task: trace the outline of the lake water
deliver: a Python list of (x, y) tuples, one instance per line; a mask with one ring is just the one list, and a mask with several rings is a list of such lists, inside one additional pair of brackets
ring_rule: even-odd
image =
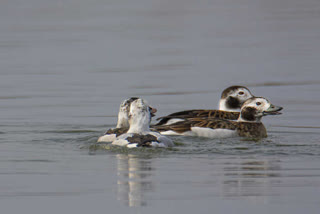
[[(213, 213), (288, 213), (292, 214), (309, 213), (319, 213), (320, 207), (320, 71), (320, 0), (217, 0), (213, 1), (169, 0), (107, 0), (67, 0), (63, 1), (35, 0), (3, 0), (0, 4), (0, 193), (1, 213)], [(141, 96), (158, 109), (157, 117), (176, 111), (197, 108), (217, 108), (219, 97), (223, 89), (234, 84), (248, 86), (255, 95), (267, 97), (272, 103), (285, 107), (282, 115), (262, 118), (270, 137), (257, 142), (240, 139), (212, 139), (177, 137), (172, 138), (179, 144), (173, 149), (146, 149), (138, 150), (90, 148), (104, 131), (116, 125), (118, 106), (122, 100), (131, 96)]]

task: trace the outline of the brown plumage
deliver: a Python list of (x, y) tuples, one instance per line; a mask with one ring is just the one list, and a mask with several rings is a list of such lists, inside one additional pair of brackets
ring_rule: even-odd
[(162, 125), (158, 126), (158, 125), (151, 127), (158, 132), (173, 131), (179, 134), (190, 131), (194, 127), (215, 129), (219, 129), (236, 130), (238, 135), (242, 137), (249, 137), (262, 138), (267, 137), (267, 133), (264, 125), (260, 122), (240, 122), (220, 119), (200, 118), (189, 118), (184, 121), (175, 123), (170, 125)]
[(122, 134), (127, 133), (127, 132), (129, 128), (112, 128), (108, 130), (107, 130), (104, 135), (109, 134), (116, 134), (117, 137)]
[(200, 110), (188, 110), (174, 113), (167, 116), (161, 117), (156, 120), (160, 120), (156, 125), (156, 126), (165, 124), (171, 119), (179, 119), (198, 118), (212, 118), (230, 120), (237, 120), (240, 114), (239, 112), (233, 112), (218, 110), (202, 110), (198, 109)]
[(262, 138), (266, 138), (267, 136), (267, 131), (263, 123), (259, 122), (237, 122), (237, 132), (239, 136), (244, 137), (251, 137)]
[(219, 110), (215, 110), (209, 109), (210, 110), (203, 109), (187, 110), (173, 113), (169, 115), (161, 117), (156, 120), (161, 120), (155, 125), (163, 125), (172, 123), (177, 120), (182, 120), (190, 118), (210, 118), (230, 120), (237, 120), (240, 114), (238, 111), (240, 110), (241, 106), (245, 101), (253, 96), (249, 90), (249, 89), (243, 86), (239, 86), (231, 86), (227, 88), (222, 92), (220, 101), (219, 102)]
[(154, 142), (158, 142), (158, 140), (156, 136), (150, 134), (144, 135), (136, 134), (134, 134), (130, 137), (126, 137), (127, 141), (129, 141), (129, 144), (137, 144), (137, 147), (151, 147), (151, 143)]
[[(210, 117), (192, 118), (186, 118), (182, 121), (167, 125), (155, 125), (154, 128), (158, 131), (162, 132), (169, 135), (179, 134), (184, 135), (198, 136), (209, 137), (230, 137), (235, 133), (231, 131), (236, 131), (237, 135), (242, 137), (246, 137), (261, 138), (267, 137), (267, 132), (264, 126), (261, 122), (261, 117), (268, 115), (277, 115), (281, 114), (282, 107), (276, 106), (271, 103), (266, 99), (262, 97), (252, 97), (245, 101), (241, 108), (241, 112), (237, 121), (231, 120), (219, 119)], [(214, 114), (211, 113), (206, 116), (218, 115), (220, 114)], [(219, 130), (229, 130), (232, 132), (224, 132)]]

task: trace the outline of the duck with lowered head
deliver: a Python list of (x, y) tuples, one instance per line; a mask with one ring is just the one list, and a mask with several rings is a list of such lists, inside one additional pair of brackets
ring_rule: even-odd
[[(118, 119), (117, 123), (116, 128), (112, 128), (106, 131), (103, 136), (102, 136), (98, 138), (98, 142), (110, 143), (116, 139), (116, 137), (127, 132), (129, 128), (129, 125), (128, 118), (130, 110), (130, 106), (132, 102), (139, 99), (138, 97), (130, 97), (132, 98), (126, 99), (121, 103), (119, 108)], [(157, 109), (154, 108), (150, 106), (149, 106), (152, 118), (154, 116), (156, 116), (153, 114), (157, 112)]]
[(121, 135), (115, 139), (112, 143), (113, 145), (124, 146), (131, 148), (136, 147), (169, 147), (173, 146), (172, 140), (167, 137), (162, 135), (158, 132), (150, 131), (151, 112), (149, 107), (145, 100), (141, 99), (136, 99), (131, 103), (128, 118), (129, 125), (129, 129), (126, 133)]

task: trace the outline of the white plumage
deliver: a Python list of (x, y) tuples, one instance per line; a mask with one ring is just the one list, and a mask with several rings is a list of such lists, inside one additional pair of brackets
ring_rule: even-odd
[(128, 120), (130, 127), (127, 133), (120, 136), (115, 139), (112, 143), (114, 145), (123, 146), (127, 146), (128, 148), (137, 147), (170, 147), (174, 145), (171, 139), (156, 132), (150, 131), (149, 127), (151, 119), (151, 114), (150, 109), (146, 102), (142, 99), (137, 99), (131, 103), (130, 107), (129, 120)]

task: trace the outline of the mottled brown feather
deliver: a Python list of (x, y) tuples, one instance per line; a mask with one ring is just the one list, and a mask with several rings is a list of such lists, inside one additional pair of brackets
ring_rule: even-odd
[(107, 134), (116, 134), (117, 137), (122, 134), (126, 133), (128, 130), (128, 128), (113, 128), (112, 130), (112, 128), (108, 130), (105, 132), (105, 136)]
[(150, 147), (152, 142), (158, 142), (157, 137), (149, 134), (146, 135), (134, 134), (130, 137), (125, 138), (129, 141), (129, 144), (133, 144), (136, 143), (137, 145), (137, 147)]
[(257, 123), (251, 122), (240, 122), (220, 119), (208, 118), (189, 118), (184, 121), (175, 123), (170, 125), (153, 126), (153, 129), (160, 132), (169, 131), (173, 131), (181, 134), (184, 132), (191, 131), (191, 127), (209, 128), (214, 129), (221, 129), (236, 130), (239, 136), (246, 137), (264, 138), (267, 137), (267, 132), (264, 126), (261, 122)]
[(184, 111), (178, 112), (162, 117), (161, 117), (156, 120), (161, 120), (155, 125), (163, 125), (169, 121), (169, 120), (174, 118), (179, 119), (198, 118), (212, 118), (230, 120), (237, 120), (240, 114), (239, 112), (233, 112), (218, 110), (188, 110)]
[(238, 135), (244, 137), (249, 137), (266, 138), (267, 136), (267, 132), (265, 127), (262, 122), (257, 123), (251, 122), (238, 122), (238, 126), (237, 131)]

